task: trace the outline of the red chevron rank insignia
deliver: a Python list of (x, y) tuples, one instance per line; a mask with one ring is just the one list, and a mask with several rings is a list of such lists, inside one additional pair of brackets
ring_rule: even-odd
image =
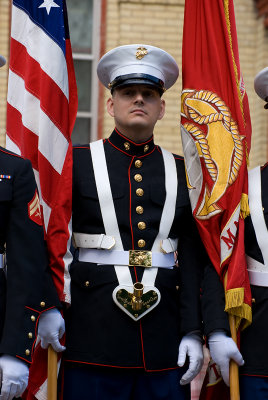
[(30, 219), (37, 224), (42, 226), (41, 210), (40, 205), (38, 194), (36, 189), (33, 199), (28, 203), (28, 214)]

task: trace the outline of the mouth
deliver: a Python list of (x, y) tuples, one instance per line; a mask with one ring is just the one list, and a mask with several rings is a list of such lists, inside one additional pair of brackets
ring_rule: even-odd
[(143, 115), (148, 114), (142, 109), (135, 109), (131, 111), (131, 113), (138, 114), (145, 114)]

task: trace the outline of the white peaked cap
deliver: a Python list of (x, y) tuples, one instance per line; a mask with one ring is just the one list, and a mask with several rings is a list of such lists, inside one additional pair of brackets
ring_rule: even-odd
[(120, 46), (111, 50), (102, 57), (98, 63), (97, 72), (99, 79), (105, 87), (112, 89), (115, 87), (124, 86), (132, 84), (146, 84), (154, 86), (163, 91), (170, 88), (177, 80), (179, 73), (179, 68), (174, 58), (168, 53), (160, 48), (144, 44), (131, 44), (129, 45)]
[(6, 60), (1, 54), (0, 56), (0, 67), (4, 66), (6, 64)]
[(261, 99), (265, 100), (268, 96), (268, 67), (266, 67), (257, 74), (254, 80), (254, 87), (257, 94)]

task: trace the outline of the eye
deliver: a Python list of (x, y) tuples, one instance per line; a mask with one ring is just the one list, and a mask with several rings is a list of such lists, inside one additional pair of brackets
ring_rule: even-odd
[(134, 91), (131, 89), (127, 89), (129, 88), (125, 89), (124, 88), (123, 95), (126, 96), (133, 96)]

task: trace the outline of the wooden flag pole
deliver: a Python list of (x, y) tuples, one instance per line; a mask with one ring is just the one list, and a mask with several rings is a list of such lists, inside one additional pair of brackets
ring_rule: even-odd
[[(232, 360), (230, 362), (229, 379), (230, 377), (230, 400), (240, 400), (239, 379), (239, 369), (237, 364)], [(237, 336), (235, 320), (235, 316), (229, 314), (229, 322), (231, 334), (232, 339), (234, 340), (237, 345)]]
[(47, 399), (50, 400), (57, 400), (57, 352), (55, 352), (51, 345), (49, 345), (48, 350), (48, 369), (47, 390)]

